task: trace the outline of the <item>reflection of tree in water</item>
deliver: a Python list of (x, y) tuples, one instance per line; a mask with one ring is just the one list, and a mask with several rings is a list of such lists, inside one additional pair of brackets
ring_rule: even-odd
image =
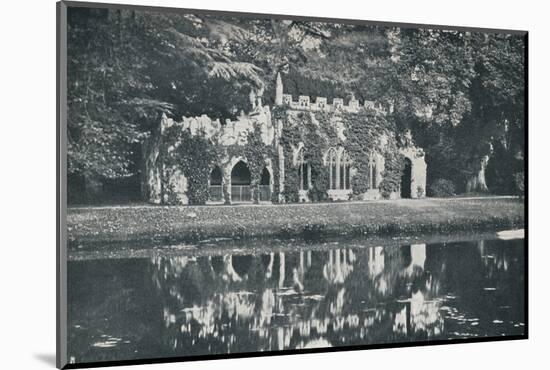
[(69, 352), (78, 362), (266, 350), (273, 350), (391, 342), (440, 338), (462, 338), (474, 335), (522, 334), (523, 330), (523, 250), (521, 241), (494, 241), (386, 247), (359, 247), (312, 251), (275, 252), (258, 255), (230, 254), (200, 257), (184, 256), (146, 259), (102, 260), (69, 263)]
[(438, 290), (437, 278), (423, 270), (427, 257), (425, 244), (404, 247), (384, 248), (378, 247), (285, 253), (281, 252), (263, 255), (204, 257), (193, 259), (156, 258), (152, 261), (157, 270), (153, 277), (164, 298), (164, 318), (167, 329), (164, 339), (164, 343), (179, 354), (189, 354), (296, 348), (364, 343), (378, 343), (396, 340), (431, 338), (442, 332), (442, 318), (439, 314), (439, 302), (433, 300)]
[(524, 302), (523, 240), (487, 240), (474, 243), (476, 247), (463, 249), (460, 243), (449, 243), (445, 246), (446, 250), (447, 268), (444, 283), (447, 290), (453, 292), (458, 298), (446, 321), (449, 332), (453, 333), (452, 337), (459, 337), (465, 332), (464, 327), (468, 326), (469, 336), (484, 336), (490, 333), (494, 336), (513, 333), (522, 333), (524, 313), (523, 300)]
[(68, 265), (68, 333), (68, 355), (78, 362), (105, 361), (147, 357), (162, 356), (163, 348), (153, 339), (161, 336), (163, 323), (158, 313), (162, 308), (157, 299), (152, 299), (150, 294), (156, 290), (147, 277), (158, 272), (145, 260), (126, 259), (120, 260), (71, 261)]

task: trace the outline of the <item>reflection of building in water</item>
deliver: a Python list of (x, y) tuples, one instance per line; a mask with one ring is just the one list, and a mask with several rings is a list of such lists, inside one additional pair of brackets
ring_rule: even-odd
[(477, 242), (477, 245), (483, 262), (485, 266), (489, 268), (488, 274), (491, 276), (497, 271), (508, 271), (510, 263), (508, 255), (505, 253), (505, 249), (501, 248), (491, 248), (491, 241), (482, 240)]
[(421, 291), (413, 293), (410, 302), (410, 327), (413, 332), (425, 332), (430, 337), (442, 333), (444, 321), (441, 316), (439, 310), (441, 303), (438, 301), (426, 301), (424, 295)]
[(373, 277), (378, 275), (383, 272), (384, 268), (384, 248), (380, 246), (376, 247), (369, 247), (369, 260), (368, 264), (369, 270), (369, 276)]
[(285, 253), (281, 252), (279, 254), (279, 288), (282, 288), (284, 284), (285, 274)]
[(330, 283), (336, 284), (345, 282), (345, 280), (353, 270), (352, 262), (353, 262), (355, 257), (351, 249), (349, 252), (345, 249), (336, 249), (334, 250), (330, 250), (327, 252), (328, 256), (328, 260), (323, 269), (323, 275), (326, 280)]
[[(425, 296), (431, 296), (433, 292), (437, 292), (437, 282), (434, 282), (433, 275), (429, 275), (421, 280), (423, 284), (418, 284), (420, 290), (415, 290), (410, 293), (404, 303), (404, 307), (396, 314), (393, 326), (394, 332), (408, 335), (414, 333), (424, 333), (428, 338), (439, 335), (443, 330), (443, 325), (444, 321), (440, 313), (441, 302), (438, 300), (427, 300)], [(427, 257), (426, 244), (413, 244), (409, 246), (411, 260), (407, 267), (403, 270), (403, 274), (411, 283), (416, 279), (423, 275), (424, 270)]]
[[(259, 256), (231, 256), (190, 259), (154, 259), (156, 286), (167, 291), (170, 296), (176, 298), (174, 302), (165, 302), (164, 322), (167, 328), (173, 328), (170, 345), (181, 346), (192, 338), (218, 344), (220, 350), (235, 351), (235, 332), (245, 336), (260, 350), (268, 350), (335, 345), (346, 343), (372, 341), (387, 335), (388, 323), (392, 323), (394, 335), (419, 335), (431, 337), (441, 332), (443, 323), (437, 303), (431, 297), (432, 277), (425, 274), (412, 274), (407, 271), (422, 270), (427, 259), (426, 245), (418, 244), (408, 247), (412, 261), (404, 268), (405, 248), (393, 248), (389, 252), (380, 247), (318, 251), (277, 252)], [(409, 288), (414, 282), (415, 290)], [(204, 278), (207, 283), (200, 286)]]
[(406, 267), (405, 273), (410, 276), (415, 272), (415, 268), (421, 271), (425, 270), (424, 269), (424, 265), (426, 260), (426, 244), (413, 244), (410, 246), (411, 262), (407, 268)]
[(436, 300), (432, 301), (425, 301), (424, 295), (421, 291), (417, 291), (405, 302), (401, 310), (396, 313), (393, 324), (393, 332), (406, 335), (417, 333), (423, 333), (429, 338), (437, 336), (443, 332), (444, 325), (444, 321), (440, 311), (441, 302)]
[[(378, 252), (367, 247), (357, 247), (328, 253), (324, 246), (313, 245), (320, 250), (284, 252), (284, 269), (281, 268), (279, 251), (260, 255), (235, 253), (224, 259), (223, 254), (201, 257), (194, 254), (209, 254), (208, 250), (182, 252), (187, 256), (152, 258), (149, 262), (128, 260), (114, 260), (108, 264), (98, 261), (69, 264), (76, 282), (71, 293), (83, 296), (72, 308), (70, 328), (83, 327), (72, 334), (70, 354), (83, 361), (110, 360), (114, 354), (128, 358), (183, 356), (334, 346), (381, 343), (479, 336), (515, 335), (524, 333), (523, 241), (497, 242), (486, 241), (483, 246), (472, 243), (455, 243), (451, 246), (392, 246)], [(113, 349), (94, 346), (103, 334), (122, 339)], [(325, 278), (324, 271), (337, 276), (336, 264), (343, 272), (346, 263), (352, 266), (341, 284)], [(381, 295), (376, 283), (383, 278), (388, 289)], [(296, 277), (303, 286), (303, 290), (292, 289)], [(286, 277), (279, 288), (280, 275), (283, 270)], [(410, 274), (405, 272), (412, 265), (417, 272)], [(235, 280), (231, 269), (241, 278)]]
[(241, 281), (242, 279), (239, 275), (235, 270), (233, 266), (233, 256), (231, 255), (224, 255), (223, 258), (224, 265), (224, 269), (222, 277), (225, 281), (226, 280), (237, 282)]
[(331, 343), (329, 342), (325, 339), (321, 338), (322, 339), (316, 339), (305, 342), (300, 342), (296, 347), (297, 349), (318, 348), (323, 348), (332, 347)]

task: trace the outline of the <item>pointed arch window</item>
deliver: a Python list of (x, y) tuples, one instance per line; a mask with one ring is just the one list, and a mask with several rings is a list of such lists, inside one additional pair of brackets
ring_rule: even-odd
[(308, 190), (310, 181), (309, 182), (310, 172), (309, 165), (305, 159), (304, 154), (304, 148), (301, 148), (298, 153), (297, 160), (296, 164), (298, 168), (299, 182), (299, 190)]
[(369, 176), (368, 187), (371, 189), (376, 189), (378, 186), (378, 177), (376, 159), (374, 154), (370, 154), (369, 165)]
[(327, 163), (329, 171), (329, 187), (332, 191), (332, 189), (337, 189), (337, 154), (335, 149), (334, 148), (330, 148), (327, 154)]
[(347, 152), (345, 150), (341, 153), (340, 160), (340, 189), (351, 189), (350, 182), (350, 167), (351, 161), (349, 156)]

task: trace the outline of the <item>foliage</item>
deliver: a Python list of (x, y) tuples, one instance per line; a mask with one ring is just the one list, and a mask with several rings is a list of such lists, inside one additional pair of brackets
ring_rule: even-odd
[(514, 176), (519, 172), (523, 172), (523, 160), (522, 156), (514, 155), (514, 151), (508, 149), (505, 142), (497, 141), (493, 147), (493, 160), (489, 160), (486, 171), (487, 184), (493, 193), (500, 194), (516, 194), (518, 190), (516, 181), (514, 180)]
[[(266, 159), (273, 158), (273, 148), (263, 143), (259, 126), (248, 132), (246, 145), (235, 145), (224, 147), (220, 146), (205, 137), (203, 132), (193, 136), (190, 131), (182, 129), (181, 125), (176, 124), (166, 129), (162, 136), (161, 151), (161, 162), (165, 167), (162, 194), (162, 200), (167, 204), (180, 204), (182, 200), (177, 197), (177, 191), (168, 179), (176, 175), (180, 168), (187, 180), (187, 194), (190, 204), (203, 204), (209, 199), (209, 190), (208, 183), (211, 172), (214, 166), (219, 165), (227, 158), (243, 156), (246, 160), (251, 174), (251, 188), (254, 202), (259, 202), (259, 187), (261, 173), (266, 164)], [(224, 198), (226, 203), (230, 203), (231, 195), (224, 187)]]
[[(87, 179), (92, 185), (98, 179), (139, 178), (142, 158), (141, 144), (154, 132), (161, 114), (193, 116), (206, 114), (214, 118), (232, 118), (251, 107), (250, 96), (263, 95), (268, 105), (273, 102), (275, 75), (282, 72), (286, 92), (296, 95), (339, 97), (349, 100), (353, 96), (361, 100), (378, 100), (395, 111), (388, 118), (355, 116), (342, 113), (341, 117), (350, 131), (346, 145), (358, 169), (354, 189), (357, 194), (365, 190), (365, 158), (377, 145), (373, 132), (384, 134), (410, 128), (417, 144), (425, 149), (429, 184), (441, 177), (453, 181), (457, 191), (462, 191), (469, 179), (480, 174), (479, 159), (486, 155), (492, 156), (488, 164), (505, 163), (508, 158), (517, 158), (511, 172), (495, 167), (488, 171), (488, 182), (495, 192), (504, 193), (514, 191), (513, 174), (523, 168), (524, 138), (524, 65), (525, 39), (517, 34), (488, 33), (338, 24), (289, 20), (261, 19), (145, 11), (70, 7), (68, 17), (68, 175), (75, 184), (77, 177)], [(399, 170), (399, 158), (389, 158), (384, 194), (395, 191)], [(285, 198), (296, 199), (297, 170), (285, 163), (288, 176)], [(309, 153), (314, 176), (322, 182), (326, 176), (318, 158)], [(312, 198), (325, 199), (321, 184), (311, 191)], [(358, 147), (360, 140), (367, 144), (365, 150)], [(322, 114), (315, 114), (316, 121), (323, 122)], [(284, 143), (285, 157), (290, 146)]]
[(318, 112), (314, 114), (309, 112), (287, 112), (285, 107), (281, 107), (274, 110), (274, 118), (284, 123), (280, 142), (283, 147), (285, 160), (285, 186), (283, 194), (287, 202), (298, 202), (299, 176), (298, 167), (293, 164), (294, 154), (302, 142), (304, 153), (304, 159), (308, 166), (311, 176), (311, 188), (307, 189), (308, 198), (313, 201), (323, 201), (328, 198), (327, 191), (329, 187), (329, 176), (327, 167), (324, 163), (323, 156), (331, 146), (338, 146), (336, 131), (330, 121), (330, 116), (324, 113)]
[[(117, 10), (70, 7), (68, 17), (68, 103), (69, 110), (68, 127), (68, 175), (82, 174), (110, 178), (130, 175), (138, 171), (139, 145), (151, 132), (161, 113), (188, 114), (210, 113), (215, 116), (237, 114), (238, 108), (245, 106), (249, 88), (263, 85), (259, 68), (251, 63), (236, 60), (218, 41), (223, 38), (224, 27), (205, 27), (205, 17), (168, 13), (158, 13), (129, 10)], [(219, 20), (217, 24), (223, 26), (223, 21)]]
[(514, 175), (514, 179), (517, 193), (521, 196), (525, 195), (524, 194), (525, 187), (524, 172), (519, 172), (515, 174)]
[(272, 146), (265, 145), (262, 139), (260, 128), (256, 126), (253, 131), (249, 132), (247, 138), (247, 142), (243, 149), (244, 156), (247, 160), (247, 162), (251, 175), (251, 182), (252, 198), (255, 203), (259, 203), (259, 187), (262, 171), (266, 164), (266, 160), (274, 157), (273, 153), (274, 151)]
[(430, 196), (437, 197), (447, 197), (454, 196), (456, 193), (455, 185), (452, 181), (445, 179), (437, 179), (431, 184), (429, 188), (430, 192)]
[(405, 163), (405, 159), (403, 155), (397, 151), (389, 150), (385, 152), (385, 166), (384, 170), (382, 174), (382, 180), (379, 186), (380, 192), (383, 197), (387, 199), (390, 198), (391, 194), (399, 189), (401, 184), (401, 177), (404, 169)]
[[(400, 30), (396, 48), (399, 58), (395, 71), (394, 91), (390, 93), (396, 98), (395, 109), (400, 125), (414, 127), (415, 137), (427, 153), (429, 174), (428, 179), (430, 183), (440, 177), (452, 179), (462, 192), (468, 180), (483, 174), (479, 165), (481, 158), (487, 155), (496, 157), (496, 161), (504, 162), (504, 158), (498, 158), (496, 153), (492, 153), (490, 148), (501, 140), (507, 141), (507, 156), (514, 156), (523, 151), (524, 101), (524, 38), (518, 35), (419, 29)], [(513, 186), (509, 176), (507, 188)], [(483, 178), (479, 185), (484, 186)]]
[(354, 194), (360, 194), (368, 191), (369, 177), (369, 161), (372, 154), (377, 153), (383, 155), (385, 162), (384, 170), (382, 174), (382, 180), (379, 186), (380, 191), (383, 197), (388, 198), (391, 193), (399, 189), (404, 163), (404, 159), (399, 150), (394, 133), (396, 129), (393, 116), (380, 115), (367, 110), (359, 113), (347, 113), (342, 115), (342, 119), (346, 126), (346, 148), (350, 154), (357, 172), (353, 178), (352, 183)]
[[(324, 162), (323, 157), (331, 147), (343, 146), (352, 161), (352, 165), (356, 171), (351, 180), (353, 194), (360, 195), (368, 190), (369, 176), (369, 160), (374, 152), (384, 155), (386, 163), (382, 182), (380, 186), (383, 195), (388, 197), (390, 193), (398, 190), (400, 184), (404, 160), (399, 151), (393, 132), (395, 126), (391, 116), (385, 116), (366, 110), (361, 110), (357, 113), (345, 112), (332, 113), (322, 112), (304, 112), (292, 113), (281, 107), (273, 111), (274, 119), (280, 120), (284, 123), (281, 141), (285, 151), (285, 197), (287, 202), (297, 201), (299, 184), (298, 169), (291, 163), (294, 152), (302, 142), (304, 146), (304, 157), (311, 169), (312, 187), (307, 193), (312, 201), (322, 201), (328, 198), (326, 191), (329, 187), (329, 171)], [(342, 126), (346, 141), (341, 140), (337, 134), (335, 126)]]
[[(187, 195), (190, 204), (203, 204), (208, 200), (209, 194), (208, 182), (211, 170), (217, 159), (217, 152), (211, 142), (202, 135), (191, 135), (190, 130), (183, 130), (177, 126), (173, 126), (168, 128), (163, 137), (169, 142), (162, 143), (163, 157), (162, 163), (166, 166), (164, 176), (167, 178), (175, 175), (179, 167), (187, 179)], [(162, 181), (163, 184), (168, 184), (168, 189), (163, 189), (162, 200), (168, 204), (177, 204), (182, 201), (178, 199), (174, 186), (167, 181)]]
[[(285, 202), (298, 202), (299, 198), (298, 191), (300, 187), (299, 182), (299, 169), (293, 164), (294, 148), (297, 148), (301, 140), (302, 134), (300, 130), (293, 127), (287, 116), (287, 111), (282, 107), (276, 107), (272, 112), (272, 120), (283, 123), (282, 133), (280, 139), (280, 144), (283, 149), (282, 153), (284, 158), (284, 187), (282, 194)], [(277, 185), (279, 179), (277, 173)]]

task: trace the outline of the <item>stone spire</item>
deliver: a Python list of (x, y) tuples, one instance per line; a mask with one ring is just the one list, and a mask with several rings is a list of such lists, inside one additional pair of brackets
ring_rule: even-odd
[(279, 71), (277, 74), (276, 84), (276, 88), (275, 105), (280, 106), (283, 104), (283, 85), (280, 73)]

